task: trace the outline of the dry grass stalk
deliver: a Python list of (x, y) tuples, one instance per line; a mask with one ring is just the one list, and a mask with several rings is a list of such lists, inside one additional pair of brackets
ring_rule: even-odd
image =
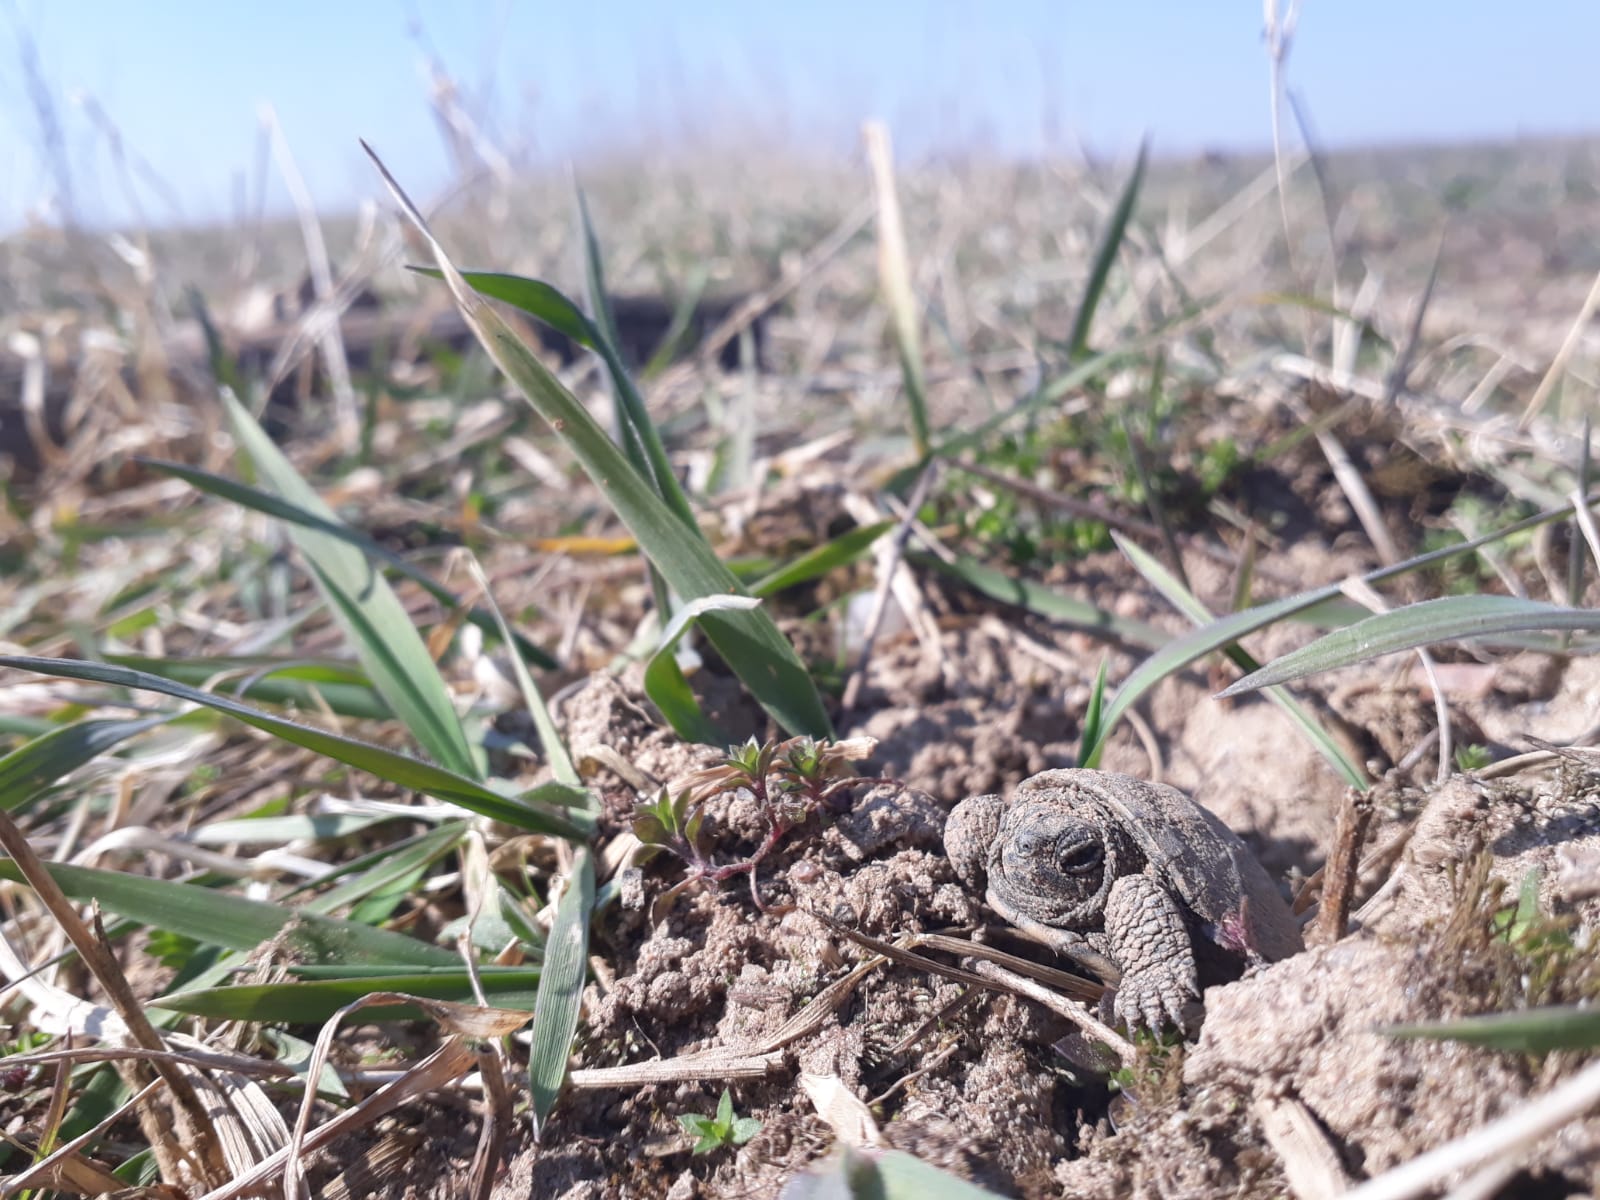
[(1330, 1200), (1348, 1191), (1351, 1184), (1338, 1155), (1316, 1117), (1303, 1102), (1292, 1098), (1258, 1098), (1250, 1108), (1265, 1138), (1282, 1163), (1293, 1195), (1299, 1200)]
[[(408, 1099), (437, 1089), (459, 1078), (479, 1056), (469, 1045), (469, 1039), (504, 1037), (527, 1023), (530, 1015), (524, 1012), (466, 1005), (392, 992), (374, 992), (339, 1008), (323, 1025), (306, 1070), (306, 1087), (300, 1111), (283, 1155), (283, 1162), (299, 1164), (317, 1135), (307, 1133), (316, 1099), (316, 1085), (331, 1052), (334, 1036), (345, 1017), (364, 1009), (412, 1005), (419, 1007), (446, 1030), (447, 1036), (438, 1050), (391, 1084), (317, 1130), (318, 1134), (364, 1108), (372, 1121)], [(284, 1200), (296, 1200), (302, 1182), (298, 1170), (286, 1176)], [(379, 1105), (380, 1096), (388, 1097)]]
[[(261, 109), (261, 121), (270, 131), (273, 152), (298, 214), (307, 257), (309, 272), (317, 302), (331, 307), (335, 302), (335, 287), (332, 270), (315, 205), (283, 134), (274, 109), (268, 104)], [(334, 396), (337, 433), (341, 447), (347, 453), (354, 450), (360, 435), (360, 417), (346, 353), (338, 323), (335, 319), (319, 334), (318, 339)]]
[[(97, 917), (93, 931), (86, 925), (9, 814), (0, 810), (0, 847), (16, 862), (18, 869), (109, 997), (129, 1037), (144, 1050), (165, 1051), (164, 1039), (150, 1022), (104, 938)], [(210, 1186), (227, 1177), (227, 1169), (210, 1115), (198, 1096), (191, 1080), (176, 1064), (160, 1058), (148, 1063), (166, 1084), (176, 1104), (177, 1126), (168, 1126), (148, 1104), (139, 1108), (139, 1121), (169, 1183), (197, 1179)]]
[(1495, 1158), (1515, 1159), (1563, 1126), (1584, 1115), (1600, 1103), (1600, 1062), (1596, 1062), (1536, 1099), (1527, 1102), (1499, 1118), (1450, 1141), (1345, 1193), (1348, 1200), (1409, 1200), (1433, 1189), (1440, 1181), (1457, 1172), (1469, 1170)]
[(980, 962), (975, 967), (976, 973), (988, 981), (1002, 984), (1006, 990), (1039, 1004), (1074, 1024), (1086, 1036), (1104, 1045), (1114, 1053), (1123, 1066), (1131, 1066), (1137, 1059), (1137, 1049), (1132, 1043), (1096, 1017), (1082, 1004), (1070, 1000), (993, 962)]
[(1307, 941), (1312, 944), (1330, 944), (1342, 938), (1348, 926), (1350, 909), (1360, 873), (1360, 851), (1374, 815), (1374, 807), (1371, 792), (1352, 788), (1347, 790), (1338, 817), (1334, 835), (1334, 843), (1323, 871), (1323, 889), (1314, 926), (1309, 932)]
[(1543, 409), (1555, 387), (1566, 371), (1572, 357), (1587, 332), (1590, 321), (1600, 308), (1600, 274), (1597, 275), (1575, 319), (1552, 362), (1525, 408), (1517, 424), (1519, 432), (1527, 430), (1535, 418)]

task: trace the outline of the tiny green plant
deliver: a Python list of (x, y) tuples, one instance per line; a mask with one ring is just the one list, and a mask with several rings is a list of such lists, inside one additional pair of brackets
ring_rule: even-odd
[[(663, 897), (664, 901), (698, 880), (719, 884), (741, 874), (747, 876), (753, 901), (760, 911), (769, 911), (760, 894), (757, 874), (759, 866), (789, 834), (816, 814), (835, 809), (850, 786), (875, 780), (849, 773), (849, 763), (871, 750), (861, 741), (831, 742), (799, 737), (787, 740), (758, 743), (753, 738), (742, 746), (730, 747), (724, 762), (697, 773), (683, 790), (674, 795), (664, 788), (651, 800), (636, 805), (632, 829), (641, 842), (667, 850), (685, 862), (688, 874)], [(759, 805), (767, 826), (763, 840), (749, 856), (720, 863), (710, 855), (705, 824), (705, 806), (712, 798), (741, 790), (749, 791)]]
[(756, 1136), (762, 1128), (762, 1123), (753, 1117), (735, 1117), (731, 1096), (728, 1090), (724, 1088), (714, 1117), (698, 1114), (681, 1115), (676, 1118), (684, 1131), (697, 1139), (692, 1149), (692, 1154), (701, 1155), (721, 1148), (742, 1146)]

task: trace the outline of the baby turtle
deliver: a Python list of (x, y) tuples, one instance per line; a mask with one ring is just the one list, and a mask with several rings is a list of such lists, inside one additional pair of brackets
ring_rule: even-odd
[(1298, 924), (1267, 873), (1240, 838), (1214, 815), (1172, 787), (1098, 770), (1066, 769), (1043, 772), (1021, 783), (1009, 801), (997, 795), (974, 796), (958, 804), (947, 821), (943, 845), (958, 875), (1002, 917), (1029, 936), (1078, 962), (1115, 990), (1113, 1012), (1130, 1027), (1186, 1026), (1185, 1008), (1200, 995), (1202, 964), (1213, 980), (1238, 976), (1250, 961), (1276, 961), (1303, 949)]

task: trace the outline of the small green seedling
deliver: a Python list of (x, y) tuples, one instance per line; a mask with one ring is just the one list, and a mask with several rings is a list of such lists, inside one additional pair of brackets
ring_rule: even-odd
[[(675, 795), (663, 788), (654, 799), (637, 803), (633, 816), (633, 832), (645, 845), (661, 847), (683, 860), (689, 871), (664, 899), (700, 879), (719, 885), (741, 873), (749, 878), (751, 896), (758, 910), (769, 911), (759, 892), (757, 869), (784, 837), (818, 813), (835, 810), (849, 787), (863, 783), (893, 782), (851, 775), (847, 764), (870, 753), (873, 743), (858, 740), (838, 743), (799, 737), (785, 741), (758, 743), (753, 738), (743, 746), (730, 747), (723, 763), (696, 773), (685, 790)], [(749, 791), (759, 804), (767, 825), (766, 835), (751, 855), (731, 862), (713, 861), (704, 829), (704, 807), (710, 799), (741, 789)]]
[(701, 1155), (723, 1147), (738, 1147), (750, 1141), (762, 1128), (761, 1121), (750, 1117), (735, 1118), (730, 1092), (725, 1088), (720, 1099), (715, 1117), (697, 1114), (677, 1116), (677, 1120), (685, 1132), (698, 1139), (692, 1149), (692, 1154)]

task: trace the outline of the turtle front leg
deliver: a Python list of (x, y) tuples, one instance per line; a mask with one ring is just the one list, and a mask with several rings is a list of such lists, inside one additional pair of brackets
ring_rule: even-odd
[(1123, 972), (1113, 1003), (1114, 1012), (1130, 1029), (1145, 1028), (1155, 1031), (1169, 1024), (1184, 1028), (1184, 1007), (1199, 995), (1197, 970), (1190, 935), (1178, 905), (1171, 895), (1148, 875), (1136, 874), (1119, 877), (1110, 890), (1105, 911), (1105, 928), (1111, 954)]

